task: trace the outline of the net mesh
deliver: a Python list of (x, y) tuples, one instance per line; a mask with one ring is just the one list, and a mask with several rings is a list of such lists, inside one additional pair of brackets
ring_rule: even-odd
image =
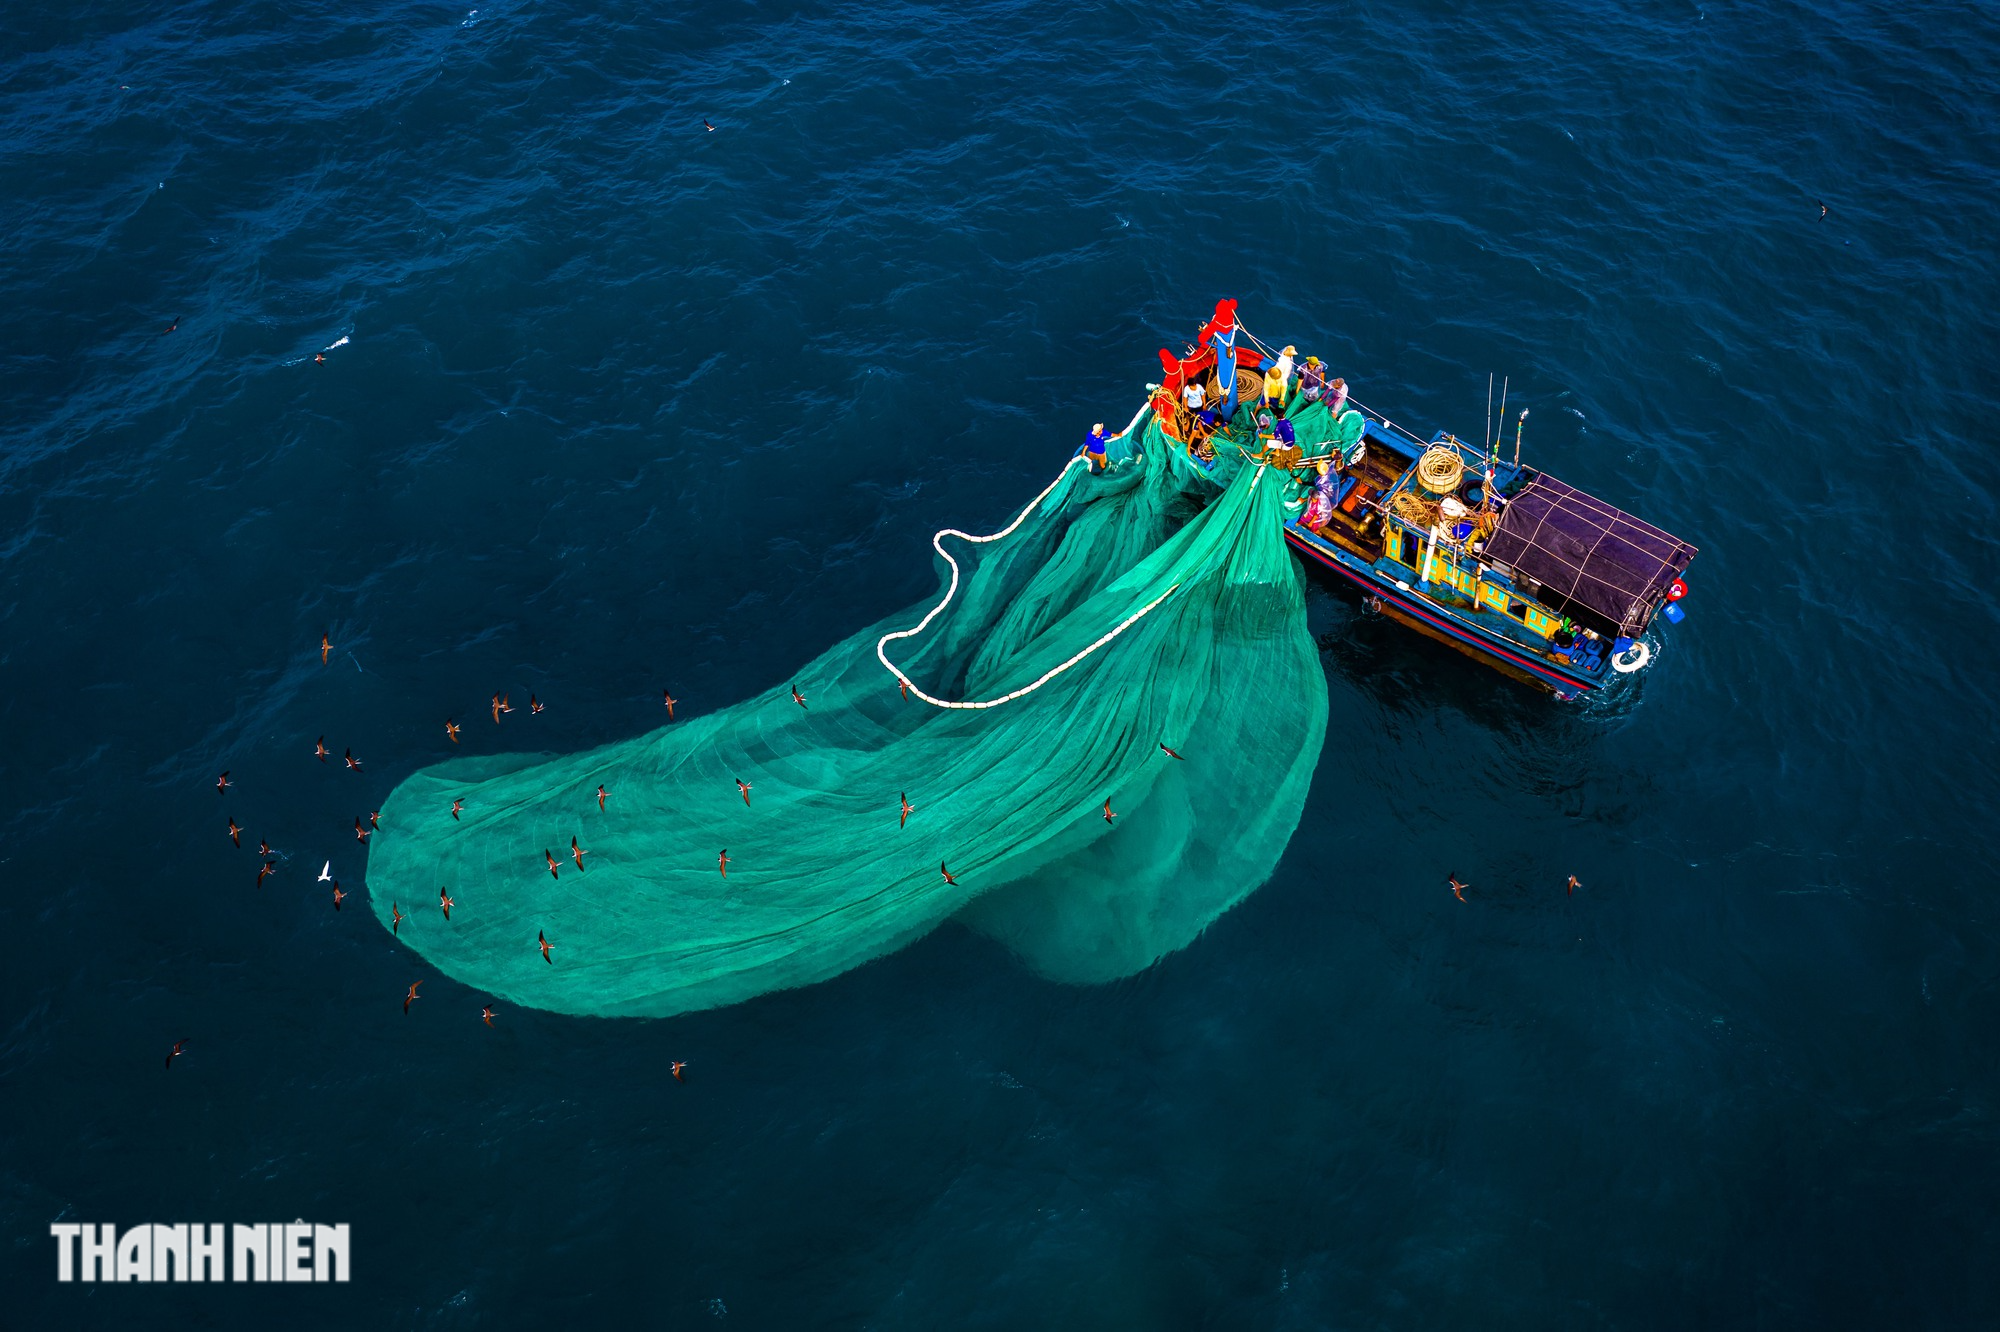
[[(385, 803), (366, 874), (374, 913), (388, 925), (393, 902), (406, 910), (399, 937), (445, 974), (518, 1004), (584, 1015), (661, 1015), (716, 1006), (828, 978), (911, 941), (952, 916), (1006, 944), (1038, 972), (1064, 981), (1099, 982), (1130, 974), (1185, 944), (1268, 876), (1297, 823), (1327, 722), (1324, 680), (1304, 620), (1302, 582), (1281, 535), (1288, 478), (1228, 454), (1206, 469), (1149, 421), (1102, 476), (1074, 461), (1005, 538), (982, 545), (941, 537), (961, 568), (956, 590), (922, 634), (884, 644), (885, 655), (921, 690), (944, 701), (997, 699), (1066, 664), (1037, 689), (988, 710), (945, 710), (904, 694), (875, 651), (883, 635), (917, 625), (935, 601), (864, 630), (797, 670), (801, 707), (786, 688), (584, 753), (458, 759), (416, 772)], [(1094, 651), (1083, 651), (1154, 600), (1158, 604)], [(442, 886), (456, 901), (450, 918), (428, 909)], [(568, 856), (572, 836), (587, 850), (582, 872)]]

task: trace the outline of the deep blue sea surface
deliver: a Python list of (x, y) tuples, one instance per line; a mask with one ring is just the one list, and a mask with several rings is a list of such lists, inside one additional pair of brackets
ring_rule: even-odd
[[(2000, 1324), (2000, 923), (1987, 856), (1996, 820), (2000, 30), (1990, 6), (1658, 0), (1261, 6), (436, 4), (82, 3), (0, 11), (0, 1177), (6, 1327), (1969, 1328)], [(1698, 544), (1687, 621), (1620, 696), (1560, 705), (1315, 588), (1333, 722), (1303, 822), (1273, 879), (1186, 949), (1118, 985), (1063, 987), (958, 925), (830, 983), (671, 1021), (588, 1021), (507, 1008), (488, 1031), (478, 994), (434, 975), (408, 1017), (398, 1004), (420, 960), (312, 880), (323, 858), (363, 879), (350, 819), (449, 748), (439, 722), (456, 714), (471, 752), (581, 748), (659, 726), (661, 688), (705, 712), (774, 685), (844, 635), (934, 591), (933, 529), (992, 530), (1046, 482), (1092, 420), (1125, 421), (1149, 378), (1225, 294), (1257, 335), (1320, 353), (1367, 404), (1417, 428), (1480, 436), (1489, 370), (1529, 409), (1525, 458)], [(351, 1223), (355, 1279), (321, 1288), (58, 1285), (50, 1222), (289, 1221)], [(224, 817), (282, 853), (262, 888)], [(364, 759), (361, 777), (312, 760), (318, 736)]]

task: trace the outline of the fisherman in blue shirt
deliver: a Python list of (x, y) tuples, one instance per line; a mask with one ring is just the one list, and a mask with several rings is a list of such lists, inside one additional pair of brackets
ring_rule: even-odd
[(1083, 452), (1087, 462), (1093, 472), (1104, 472), (1107, 468), (1106, 450), (1107, 440), (1104, 423), (1095, 423), (1083, 446)]

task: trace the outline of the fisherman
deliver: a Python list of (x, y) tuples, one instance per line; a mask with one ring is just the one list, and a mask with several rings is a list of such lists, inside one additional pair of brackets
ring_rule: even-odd
[(1102, 473), (1108, 469), (1106, 454), (1107, 441), (1104, 422), (1095, 423), (1082, 448), (1087, 463), (1092, 473)]
[(1268, 412), (1259, 410), (1256, 418), (1260, 439), (1263, 444), (1261, 460), (1271, 465), (1288, 468), (1295, 467), (1300, 460), (1294, 428), (1289, 420), (1280, 416), (1274, 420)]
[(1569, 617), (1564, 617), (1551, 637), (1551, 642), (1554, 653), (1558, 658), (1568, 661), (1571, 649), (1578, 639), (1574, 623)]
[(1321, 401), (1326, 385), (1324, 367), (1317, 356), (1308, 356), (1298, 372), (1298, 384), (1300, 396), (1308, 403), (1316, 403)]
[(1287, 371), (1282, 367), (1286, 363), (1282, 361), (1265, 371), (1263, 388), (1264, 406), (1276, 415), (1283, 416), (1287, 391)]
[(1181, 393), (1188, 412), (1199, 414), (1204, 409), (1207, 397), (1205, 387), (1200, 379), (1190, 378)]
[(1188, 453), (1195, 453), (1219, 428), (1219, 413), (1212, 404), (1196, 407), (1190, 403), (1191, 415), (1187, 436)]
[(1229, 417), (1222, 409), (1219, 399), (1212, 399), (1210, 405), (1196, 416), (1196, 424), (1192, 433), (1191, 452), (1205, 459), (1213, 456), (1213, 437), (1224, 430), (1229, 423)]
[(1215, 455), (1214, 437), (1223, 428), (1223, 414), (1215, 405), (1198, 414), (1189, 442), (1189, 452), (1191, 456), (1205, 463), (1212, 461)]
[(1321, 532), (1335, 510), (1335, 498), (1341, 478), (1324, 458), (1315, 463), (1317, 480), (1312, 484), (1310, 498), (1300, 521), (1302, 525), (1315, 532)]
[(1338, 418), (1345, 406), (1348, 394), (1347, 384), (1344, 378), (1335, 378), (1329, 386), (1330, 395), (1327, 405), (1331, 416)]

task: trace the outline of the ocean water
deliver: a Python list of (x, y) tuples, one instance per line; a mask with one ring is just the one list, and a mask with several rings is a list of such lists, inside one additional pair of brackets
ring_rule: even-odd
[[(2000, 29), (1982, 6), (1711, 3), (1265, 6), (743, 5), (84, 3), (0, 12), (0, 938), (0, 1261), (8, 1327), (1971, 1328), (2000, 1323), (2000, 922), (1984, 857), (1995, 820), (1996, 334)], [(400, 1013), (417, 962), (354, 901), (336, 914), (312, 877), (328, 857), (365, 891), (350, 824), (464, 724), (468, 749), (581, 748), (657, 726), (661, 687), (702, 712), (771, 686), (846, 633), (933, 590), (932, 530), (991, 530), (1042, 487), (1091, 421), (1129, 417), (1162, 345), (1178, 346), (1224, 294), (1258, 336), (1317, 352), (1397, 422), (1478, 436), (1490, 370), (1529, 411), (1525, 458), (1698, 544), (1687, 618), (1629, 690), (1563, 706), (1315, 590), (1333, 723), (1303, 822), (1273, 880), (1187, 948), (1124, 983), (1056, 986), (956, 925), (833, 982), (671, 1021), (607, 1023), (505, 1009), (437, 977)], [(57, 1284), (51, 1221), (286, 1221), (349, 1222), (355, 1279), (312, 1289)], [(222, 833), (227, 815), (282, 853), (269, 882)], [(506, 689), (518, 710), (496, 731), (484, 704)], [(317, 736), (364, 771), (312, 761)]]

